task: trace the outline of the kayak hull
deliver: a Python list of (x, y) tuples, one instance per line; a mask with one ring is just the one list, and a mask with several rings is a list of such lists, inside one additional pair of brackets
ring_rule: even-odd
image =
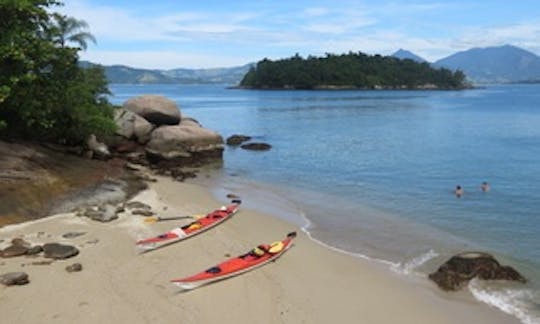
[(271, 253), (266, 251), (261, 255), (256, 255), (251, 251), (243, 255), (233, 258), (227, 260), (207, 270), (186, 278), (170, 280), (172, 283), (184, 290), (190, 290), (205, 285), (233, 277), (237, 276), (255, 269), (274, 261), (286, 252), (292, 245), (292, 241), (296, 234), (295, 232), (291, 232), (283, 241), (277, 241), (283, 245), (277, 253)]
[(145, 239), (140, 240), (136, 242), (136, 246), (143, 252), (149, 251), (169, 245), (186, 239), (204, 232), (222, 223), (233, 216), (239, 210), (239, 204), (230, 204), (232, 205), (225, 206), (212, 212), (201, 218), (182, 227), (177, 227), (165, 233)]

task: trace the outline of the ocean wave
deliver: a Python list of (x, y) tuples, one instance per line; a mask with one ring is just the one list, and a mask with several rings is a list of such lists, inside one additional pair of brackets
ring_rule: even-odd
[(537, 292), (526, 288), (522, 289), (497, 287), (492, 286), (488, 283), (473, 279), (469, 284), (469, 289), (476, 299), (489, 305), (495, 307), (508, 314), (515, 316), (524, 324), (540, 324), (540, 311), (538, 310), (538, 306), (534, 300), (540, 297)]
[(406, 275), (415, 274), (414, 270), (418, 268), (430, 260), (440, 255), (432, 249), (411, 259), (397, 264), (396, 266), (391, 266), (391, 270), (398, 273)]
[(305, 213), (300, 213), (300, 216), (305, 220), (305, 225), (301, 229), (308, 237), (310, 240), (331, 250), (337, 252), (351, 256), (371, 261), (395, 268), (398, 264), (390, 261), (371, 257), (360, 253), (352, 252), (333, 246), (322, 241), (314, 237), (309, 230), (310, 225), (311, 226), (312, 222), (306, 217)]

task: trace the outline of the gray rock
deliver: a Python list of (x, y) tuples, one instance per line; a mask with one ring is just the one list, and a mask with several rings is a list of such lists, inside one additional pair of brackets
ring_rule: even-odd
[(154, 215), (154, 214), (151, 210), (141, 209), (136, 209), (131, 212), (133, 215), (150, 216)]
[(165, 160), (188, 159), (198, 155), (206, 155), (207, 153), (221, 157), (223, 149), (223, 139), (218, 133), (202, 127), (186, 126), (178, 125), (180, 126), (163, 126), (159, 127), (152, 132), (151, 138), (146, 147), (147, 156), (152, 160)]
[(202, 127), (202, 126), (196, 119), (189, 117), (183, 117), (180, 123), (181, 126), (189, 126), (198, 127)]
[(136, 114), (144, 118), (149, 122), (158, 126), (163, 125), (176, 125), (180, 123), (181, 117), (179, 108), (175, 102), (162, 96), (152, 95), (145, 95), (129, 99), (123, 104), (123, 108)]
[(67, 238), (69, 239), (78, 237), (83, 235), (87, 233), (85, 232), (67, 232), (62, 235), (63, 238)]
[(45, 258), (60, 259), (66, 259), (78, 255), (79, 251), (76, 247), (69, 245), (65, 245), (57, 243), (48, 243), (42, 246), (45, 253)]
[(98, 159), (102, 160), (106, 160), (110, 158), (111, 154), (106, 144), (99, 142), (94, 134), (91, 134), (87, 140), (86, 144), (90, 151), (92, 151), (92, 157)]
[(41, 253), (43, 251), (43, 247), (39, 245), (37, 245), (28, 249), (27, 255), (35, 255)]
[(478, 278), (484, 280), (509, 280), (513, 281), (526, 282), (526, 279), (514, 269), (508, 266), (502, 266), (492, 255), (481, 252), (466, 252), (454, 256), (446, 262), (435, 272), (429, 274), (429, 278), (435, 282), (442, 290), (458, 290), (474, 278)]
[(75, 263), (66, 267), (66, 271), (71, 273), (72, 272), (77, 272), (82, 271), (83, 267), (82, 268), (82, 264), (78, 263)]
[(270, 150), (272, 146), (270, 144), (264, 143), (247, 143), (249, 144), (245, 144), (241, 145), (241, 148), (246, 150), (263, 151)]
[(93, 220), (103, 222), (109, 222), (118, 218), (117, 212), (117, 208), (114, 206), (109, 204), (105, 204), (98, 207), (97, 210), (94, 208), (89, 208), (82, 214), (85, 216)]
[(5, 258), (14, 257), (23, 255), (27, 254), (27, 253), (29, 249), (27, 246), (19, 245), (11, 245), (3, 250), (2, 253), (2, 257)]
[(28, 274), (24, 272), (9, 272), (11, 273), (7, 273), (0, 276), (0, 283), (1, 283), (7, 286), (16, 285), (23, 285), (28, 283), (29, 281)]
[(115, 110), (115, 114), (114, 119), (118, 127), (115, 133), (128, 139), (136, 139), (139, 143), (144, 144), (150, 139), (150, 134), (154, 128), (152, 124), (142, 117), (131, 111), (121, 108)]
[(141, 202), (136, 201), (132, 201), (125, 204), (125, 207), (131, 209), (143, 209), (150, 210), (151, 208), (152, 207), (148, 205)]

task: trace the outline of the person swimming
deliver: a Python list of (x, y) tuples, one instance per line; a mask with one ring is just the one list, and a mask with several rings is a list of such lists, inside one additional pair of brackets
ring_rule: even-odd
[(490, 189), (490, 187), (488, 183), (484, 181), (481, 185), (480, 187), (483, 192), (488, 192)]
[(459, 185), (457, 185), (455, 190), (454, 192), (456, 196), (456, 197), (460, 198), (463, 194), (464, 192), (463, 188)]

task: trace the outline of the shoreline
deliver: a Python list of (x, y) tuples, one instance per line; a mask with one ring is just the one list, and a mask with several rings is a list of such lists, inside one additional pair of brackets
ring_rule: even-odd
[[(284, 322), (289, 323), (303, 322), (324, 323), (337, 320), (343, 324), (361, 321), (373, 323), (454, 323), (458, 321), (481, 323), (519, 323), (516, 319), (474, 300), (419, 287), (417, 282), (409, 282), (400, 276), (367, 261), (336, 252), (313, 241), (295, 225), (273, 215), (243, 208), (232, 219), (200, 236), (142, 255), (135, 253), (134, 241), (138, 238), (169, 229), (178, 223), (164, 222), (149, 226), (144, 224), (140, 216), (122, 215), (120, 219), (107, 224), (96, 223), (88, 219), (62, 214), (32, 222), (0, 228), (2, 240), (22, 236), (33, 243), (43, 243), (70, 231), (86, 231), (85, 235), (71, 240), (61, 239), (80, 247), (80, 255), (72, 259), (55, 262), (48, 266), (28, 265), (29, 257), (2, 259), (1, 271), (27, 271), (30, 276), (30, 284), (22, 287), (1, 287), (4, 296), (0, 308), (5, 318), (22, 322), (37, 322), (44, 321), (88, 323), (92, 322), (129, 321), (136, 323), (177, 321), (179, 317), (188, 323), (212, 323), (218, 321), (229, 323), (251, 323), (255, 317), (266, 323)], [(227, 255), (241, 254), (260, 243), (274, 241), (293, 230), (298, 230), (299, 234), (294, 247), (275, 262), (248, 273), (185, 293), (180, 293), (167, 281), (175, 277), (192, 274), (225, 259)], [(193, 183), (179, 183), (163, 177), (157, 177), (158, 183), (150, 183), (150, 189), (140, 193), (133, 199), (150, 205), (163, 216), (207, 212), (220, 206), (219, 199), (212, 195), (211, 188)], [(38, 301), (34, 296), (46, 296), (53, 288), (65, 291), (56, 302)], [(65, 273), (64, 266), (74, 262), (82, 262), (84, 269), (81, 273)], [(21, 312), (20, 303), (28, 304)], [(429, 286), (426, 279), (420, 286)], [(46, 233), (38, 238), (39, 231)], [(391, 304), (393, 311), (387, 312)]]

